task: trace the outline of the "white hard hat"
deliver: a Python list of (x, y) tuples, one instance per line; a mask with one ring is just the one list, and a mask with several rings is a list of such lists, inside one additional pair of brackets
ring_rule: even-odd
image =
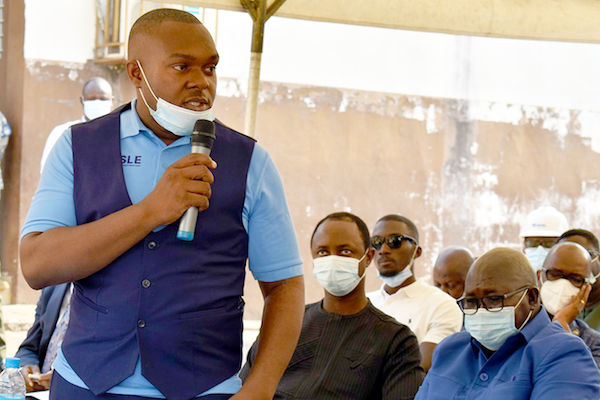
[(566, 217), (560, 212), (553, 207), (549, 206), (543, 206), (531, 212), (526, 218), (522, 226), (520, 233), (520, 237), (558, 237), (568, 230), (568, 223)]

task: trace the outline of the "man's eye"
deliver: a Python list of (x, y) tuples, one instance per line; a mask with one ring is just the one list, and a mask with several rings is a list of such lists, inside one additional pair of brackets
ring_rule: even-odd
[(348, 249), (342, 249), (340, 252), (341, 255), (347, 256), (352, 254), (352, 251)]
[(187, 65), (183, 64), (179, 64), (181, 65), (175, 65), (173, 68), (179, 71), (182, 71), (186, 69), (187, 67)]
[(322, 256), (320, 257), (328, 255), (327, 251), (323, 250), (319, 250), (318, 252), (317, 250), (317, 256)]

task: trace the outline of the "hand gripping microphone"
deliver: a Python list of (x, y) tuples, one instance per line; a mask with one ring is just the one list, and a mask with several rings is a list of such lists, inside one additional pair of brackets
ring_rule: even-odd
[[(202, 154), (209, 156), (216, 137), (214, 133), (215, 128), (213, 121), (203, 120), (198, 120), (195, 124), (191, 139), (191, 153)], [(186, 241), (192, 241), (194, 237), (198, 213), (198, 207), (190, 207), (184, 214), (181, 219), (177, 235), (178, 239)]]

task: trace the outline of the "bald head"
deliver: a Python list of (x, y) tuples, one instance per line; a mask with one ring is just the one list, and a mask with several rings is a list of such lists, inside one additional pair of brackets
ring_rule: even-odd
[(163, 22), (176, 22), (202, 25), (200, 21), (194, 16), (187, 12), (175, 9), (161, 8), (149, 12), (142, 15), (134, 24), (131, 29), (128, 42), (128, 59), (133, 60), (140, 59), (145, 52), (147, 43), (149, 38), (158, 35), (160, 31), (160, 27)]
[(452, 246), (444, 249), (439, 255), (434, 266), (433, 275), (434, 285), (453, 297), (457, 299), (462, 296), (464, 289), (464, 284), (467, 273), (474, 259), (472, 253), (467, 248), (459, 246)]
[(564, 275), (570, 275), (574, 274), (586, 277), (590, 276), (591, 268), (591, 258), (589, 253), (584, 247), (577, 243), (571, 242), (562, 242), (552, 247), (543, 264), (543, 269), (550, 270), (557, 269), (564, 273)]
[(469, 271), (466, 278), (465, 287), (466, 292), (472, 291), (476, 288), (482, 289), (487, 294), (493, 292), (497, 294), (503, 294), (511, 292), (519, 288), (529, 286), (536, 287), (536, 276), (527, 259), (523, 253), (512, 249), (504, 248), (497, 248), (488, 252), (474, 262)]
[(82, 91), (82, 101), (91, 100), (112, 100), (113, 96), (113, 91), (111, 86), (109, 82), (103, 78), (99, 77), (94, 77), (87, 81), (84, 85)]

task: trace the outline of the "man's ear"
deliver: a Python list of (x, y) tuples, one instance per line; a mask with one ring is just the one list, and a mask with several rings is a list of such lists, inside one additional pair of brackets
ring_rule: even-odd
[(127, 73), (130, 80), (136, 88), (141, 88), (142, 83), (143, 79), (141, 71), (139, 64), (137, 60), (129, 60), (126, 65)]
[(541, 275), (542, 271), (541, 270), (537, 270), (536, 272), (537, 284), (538, 287), (541, 287), (542, 283)]
[(530, 288), (528, 291), (528, 298), (530, 306), (530, 309), (534, 309), (538, 307), (540, 303), (539, 289), (537, 288)]
[(368, 268), (371, 263), (373, 259), (375, 254), (375, 250), (373, 248), (369, 248), (366, 253), (365, 260), (366, 264), (365, 268)]
[(419, 246), (418, 246), (415, 257), (415, 259), (420, 257), (422, 253), (422, 248)]

